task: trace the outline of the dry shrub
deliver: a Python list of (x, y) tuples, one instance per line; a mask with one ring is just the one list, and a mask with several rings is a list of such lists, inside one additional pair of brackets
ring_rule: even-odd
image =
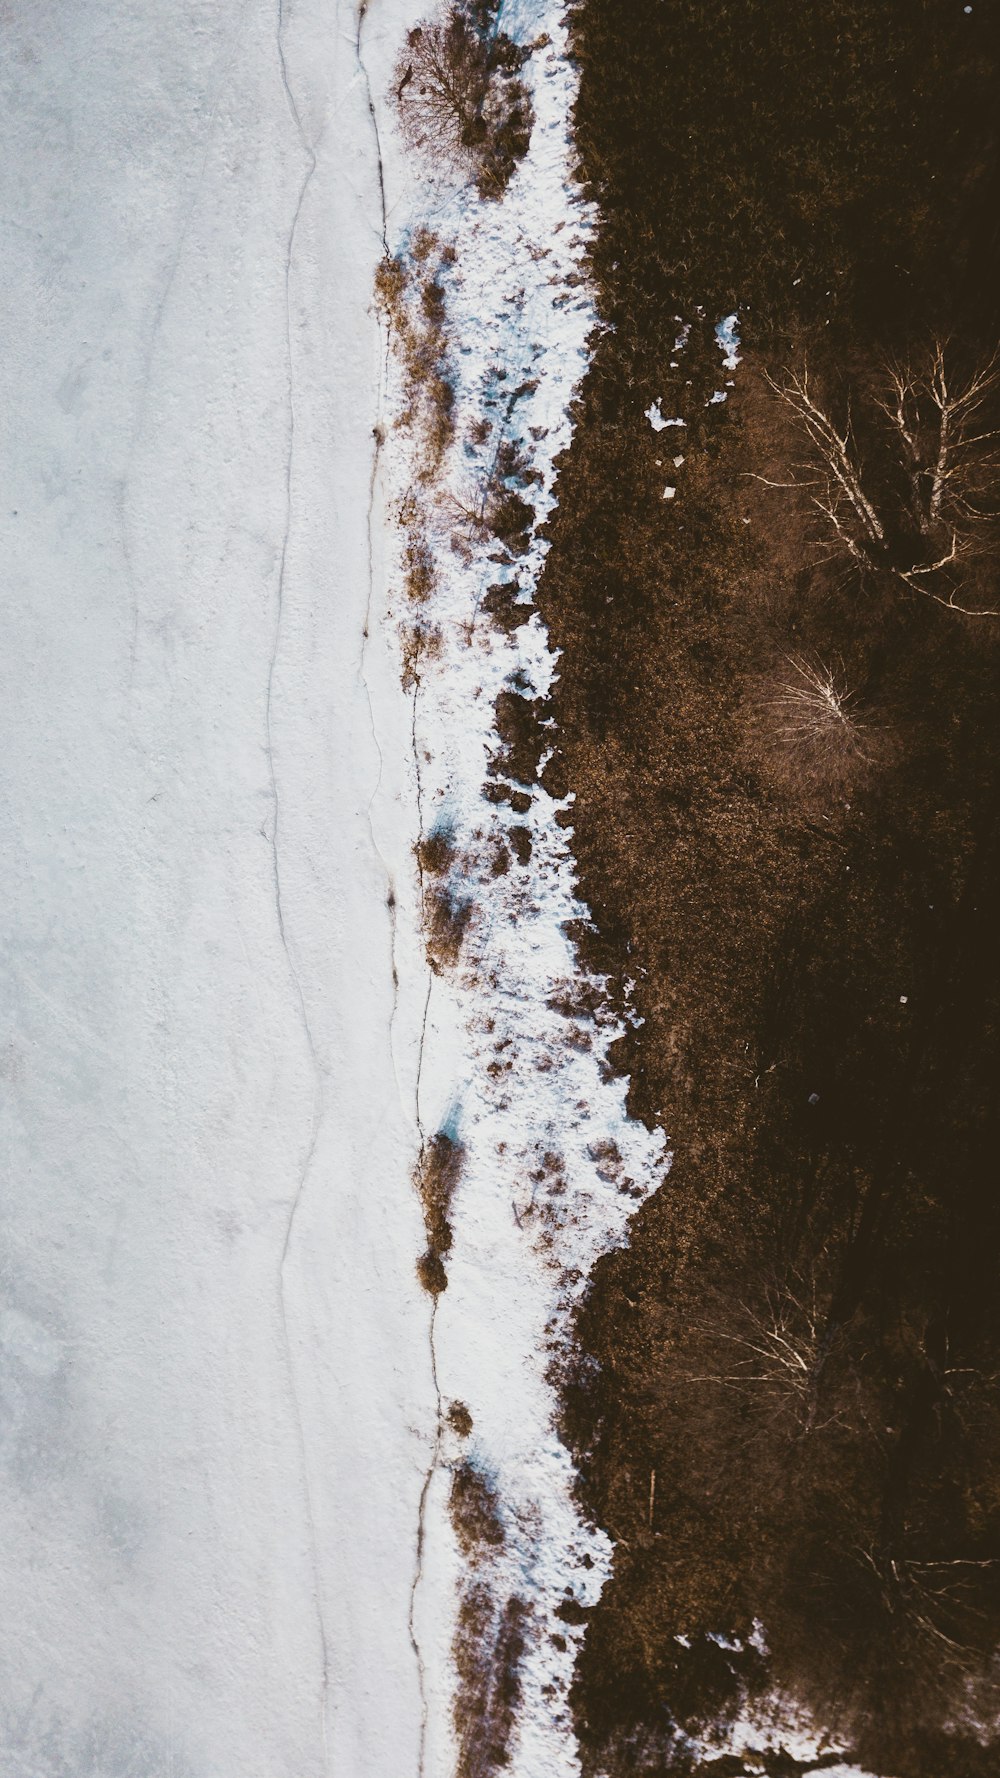
[(421, 622), (406, 627), (401, 634), (402, 671), (401, 676), (403, 690), (409, 692), (418, 684), (421, 664), (428, 659), (432, 661), (440, 655), (443, 644), (441, 633), (437, 626)]
[(876, 759), (885, 752), (884, 738), (873, 718), (865, 713), (841, 666), (797, 656), (787, 656), (763, 685), (749, 715), (750, 746), (774, 787), (805, 802), (850, 796), (867, 777)]
[(530, 52), (497, 28), (499, 0), (458, 0), (410, 32), (394, 76), (394, 94), (404, 136), (416, 148), (437, 159), (444, 155), (453, 166), (473, 176), (482, 197), (500, 198), (531, 140), (532, 110), (529, 94), (519, 74)]
[(449, 1511), (460, 1547), (466, 1558), (504, 1545), (505, 1537), (497, 1492), (483, 1472), (469, 1460), (465, 1460), (453, 1471), (449, 1502)]
[[(541, 479), (518, 440), (507, 438), (500, 440), (473, 493), (453, 503), (459, 526), (453, 539), (453, 547), (461, 551), (467, 550), (469, 541), (480, 542), (494, 540), (502, 545), (510, 562), (524, 555), (529, 548), (536, 517), (535, 508), (524, 497), (524, 490)], [(517, 399), (537, 385), (526, 382), (508, 401), (508, 420)], [(488, 591), (495, 596), (501, 589), (494, 587)]]
[[(454, 260), (454, 249), (442, 245), (432, 231), (420, 227), (411, 241), (408, 263), (401, 255), (385, 257), (378, 267), (375, 282), (376, 298), (394, 334), (403, 369), (406, 405), (399, 422), (418, 436), (426, 454), (418, 477), (425, 482), (433, 479), (454, 433), (454, 390), (448, 369), (447, 298), (441, 274)], [(407, 589), (414, 598), (426, 597), (433, 583), (429, 551), (415, 539), (413, 560), (407, 559)]]
[(421, 1283), (432, 1294), (438, 1294), (448, 1286), (443, 1257), (452, 1246), (452, 1231), (449, 1215), (451, 1203), (462, 1170), (464, 1146), (444, 1131), (438, 1133), (425, 1145), (417, 1170), (415, 1181), (421, 1200), (428, 1243), (427, 1251), (418, 1262), (417, 1268)]
[(432, 969), (436, 974), (453, 966), (458, 960), (466, 933), (472, 918), (473, 906), (471, 900), (459, 896), (446, 885), (436, 884), (424, 894), (423, 917), (426, 952)]
[(521, 1691), (521, 1665), (527, 1642), (529, 1607), (522, 1598), (514, 1594), (500, 1608), (492, 1588), (480, 1580), (468, 1590), (462, 1602), (453, 1650), (459, 1679), (453, 1718), (460, 1743), (456, 1778), (489, 1778), (508, 1764), (511, 1735)]
[(424, 604), (429, 599), (436, 585), (436, 577), (432, 550), (423, 535), (417, 531), (410, 534), (404, 550), (404, 584), (407, 597), (413, 603)]
[(447, 1418), (451, 1427), (460, 1437), (465, 1438), (469, 1436), (473, 1428), (473, 1418), (466, 1404), (456, 1399), (449, 1406)]

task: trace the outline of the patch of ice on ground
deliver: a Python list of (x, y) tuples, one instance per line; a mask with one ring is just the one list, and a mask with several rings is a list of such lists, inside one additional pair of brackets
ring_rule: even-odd
[(741, 356), (739, 351), (740, 339), (737, 313), (733, 312), (720, 320), (715, 327), (715, 338), (718, 346), (723, 355), (723, 366), (728, 370), (735, 370), (741, 361)]
[(679, 417), (665, 417), (661, 411), (661, 400), (657, 398), (645, 412), (645, 416), (648, 420), (654, 431), (658, 432), (670, 427), (686, 426), (686, 421)]

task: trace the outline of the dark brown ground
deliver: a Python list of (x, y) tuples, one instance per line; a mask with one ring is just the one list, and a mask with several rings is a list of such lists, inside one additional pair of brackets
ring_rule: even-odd
[[(635, 1113), (664, 1127), (677, 1156), (667, 1184), (636, 1219), (630, 1248), (600, 1262), (579, 1328), (585, 1362), (566, 1399), (588, 1507), (618, 1540), (614, 1579), (589, 1624), (576, 1693), (587, 1772), (726, 1775), (742, 1766), (697, 1764), (675, 1731), (721, 1721), (747, 1688), (789, 1687), (885, 1778), (983, 1778), (1000, 1770), (1000, 1742), (984, 1746), (961, 1717), (998, 1711), (989, 1657), (1000, 1639), (1000, 1171), (997, 1160), (1000, 620), (959, 618), (884, 577), (863, 579), (823, 553), (807, 497), (764, 488), (748, 472), (780, 476), (802, 447), (761, 373), (811, 360), (831, 399), (869, 403), (884, 352), (921, 351), (935, 329), (968, 365), (987, 358), (998, 336), (997, 20), (992, 6), (903, 0), (581, 0), (574, 12), (583, 83), (577, 123), (581, 162), (604, 215), (595, 264), (606, 319), (561, 480), (540, 606), (562, 660), (554, 704), (561, 746), (546, 781), (576, 793), (573, 818), (582, 889), (598, 928), (592, 955), (618, 980), (632, 976), (644, 1025), (621, 1046)], [(778, 731), (791, 658), (829, 667), (852, 693), (853, 728), (789, 738)], [(726, 405), (703, 405), (724, 382), (711, 324), (739, 303), (747, 352)], [(997, 586), (996, 528), (986, 525), (973, 569), (978, 592)], [(770, 1653), (725, 1651), (708, 1633), (745, 1638), (761, 1619)], [(655, 435), (642, 415), (654, 396), (690, 426)], [(674, 351), (678, 315), (695, 323), (686, 353)]]

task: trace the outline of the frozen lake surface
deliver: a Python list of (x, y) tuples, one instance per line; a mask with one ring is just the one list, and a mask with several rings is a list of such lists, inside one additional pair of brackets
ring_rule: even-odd
[[(383, 240), (378, 158), (355, 7), (341, 0), (207, 0), (50, 0), (4, 11), (2, 198), (4, 627), (3, 672), (3, 1259), (0, 1277), (0, 1500), (4, 1609), (0, 1645), (0, 1763), (11, 1778), (271, 1778), (415, 1773), (421, 1709), (409, 1620), (418, 1502), (433, 1411), (425, 1299), (413, 1274), (423, 1232), (410, 1180), (416, 1137), (406, 1054), (390, 1056), (393, 979), (389, 880), (372, 824), (391, 830), (405, 786), (373, 729), (364, 634), (371, 590), (368, 515), (382, 347), (369, 296)], [(408, 17), (403, 0), (375, 0), (361, 42), (379, 93)], [(383, 671), (380, 697), (390, 723), (399, 676)]]

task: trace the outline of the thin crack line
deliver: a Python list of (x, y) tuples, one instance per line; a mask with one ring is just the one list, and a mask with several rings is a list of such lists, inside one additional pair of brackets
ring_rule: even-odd
[[(367, 520), (369, 579), (361, 655), (361, 677), (367, 699), (373, 739), (378, 757), (378, 775), (367, 810), (373, 848), (383, 864), (389, 888), (392, 947), (393, 1004), (390, 1022), (390, 1060), (399, 1093), (392, 1036), (398, 1009), (398, 976), (396, 964), (397, 918), (393, 879), (375, 836), (372, 810), (381, 785), (384, 759), (376, 728), (373, 702), (366, 672), (374, 591), (374, 502), (382, 442), (381, 420), (384, 404), (384, 389), (391, 348), (391, 324), (383, 334), (380, 322), (381, 342), (377, 423), (374, 437)], [(418, 1778), (424, 1778), (429, 1715), (426, 1668), (416, 1629), (416, 1601), (422, 1578), (429, 1493), (439, 1466), (443, 1435), (442, 1397), (438, 1376), (435, 1331), (438, 1297), (432, 1302), (428, 1335), (430, 1363), (435, 1399), (435, 1428), (430, 1461), (422, 1482), (418, 1505), (415, 1563), (408, 1608), (408, 1634), (416, 1665), (420, 1706), (420, 1729), (418, 1745)], [(385, 257), (389, 257), (388, 226), (383, 163), (377, 113), (362, 48), (362, 32), (370, 0), (359, 0), (355, 46), (358, 68), (364, 80), (375, 148), (381, 212), (380, 236)], [(422, 1167), (426, 1152), (426, 1136), (421, 1115), (420, 1098), (425, 1044), (433, 975), (428, 967), (427, 990), (423, 1008), (414, 1093), (414, 1117), (419, 1140), (417, 1168)], [(423, 833), (422, 787), (416, 736), (416, 704), (419, 680), (415, 679), (410, 741), (415, 765), (418, 843), (417, 852), (420, 922), (423, 927), (424, 885), (420, 849)]]
[(286, 1273), (295, 1226), (316, 1151), (324, 1112), (322, 1071), (300, 977), (289, 941), (285, 920), (279, 847), (280, 801), (274, 755), (272, 724), (274, 680), (283, 624), (285, 589), (292, 520), (295, 435), (294, 358), (292, 334), (291, 278), (295, 241), (306, 194), (317, 167), (317, 155), (307, 135), (290, 84), (284, 42), (286, 0), (277, 0), (276, 44), (281, 80), (286, 102), (306, 160), (287, 239), (284, 273), (286, 356), (288, 383), (288, 424), (285, 475), (285, 520), (278, 569), (274, 631), (266, 684), (265, 735), (272, 804), (270, 843), (276, 921), (313, 1073), (313, 1101), (308, 1142), (287, 1219), (278, 1273), (280, 1313), (298, 1445), (313, 1578), (314, 1600), (321, 1664), (320, 1714), (324, 1773), (328, 1768), (327, 1715), (330, 1673), (328, 1640), (322, 1605), (319, 1565), (319, 1548), (309, 1473), (306, 1436), (289, 1327), (286, 1288)]

